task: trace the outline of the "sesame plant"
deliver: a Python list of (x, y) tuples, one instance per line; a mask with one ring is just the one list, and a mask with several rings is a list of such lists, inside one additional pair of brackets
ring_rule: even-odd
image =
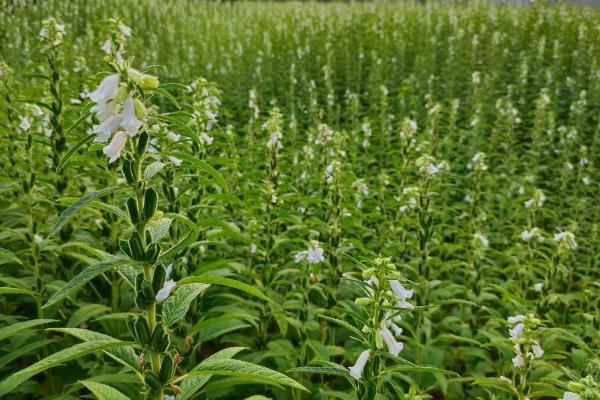
[(226, 4), (183, 0), (11, 1), (0, 6), (0, 197), (0, 399), (258, 399), (287, 400), (361, 399), (600, 399), (598, 375), (600, 331), (598, 156), (600, 149), (600, 10), (591, 4), (537, 1), (524, 4), (483, 2), (235, 2)]

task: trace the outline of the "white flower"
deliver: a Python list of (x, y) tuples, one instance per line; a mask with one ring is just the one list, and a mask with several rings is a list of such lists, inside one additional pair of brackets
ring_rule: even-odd
[(172, 156), (169, 156), (167, 157), (172, 164), (177, 167), (181, 165), (182, 161), (182, 160), (176, 157)]
[(537, 283), (533, 285), (534, 290), (537, 292), (542, 292), (544, 283)]
[(118, 26), (118, 28), (123, 35), (127, 37), (131, 36), (132, 31), (130, 27), (127, 26), (122, 23), (121, 22)]
[(94, 140), (95, 143), (106, 143), (111, 137), (114, 131), (118, 129), (123, 119), (121, 115), (117, 114), (110, 117), (100, 124), (93, 126), (93, 131), (96, 135), (96, 138)]
[(513, 328), (509, 329), (509, 333), (511, 341), (512, 340), (518, 340), (522, 334), (524, 329), (524, 324), (522, 323), (517, 323)]
[(590, 184), (590, 178), (588, 176), (584, 176), (582, 179), (582, 181), (586, 186)]
[(383, 325), (380, 330), (381, 335), (388, 348), (389, 353), (394, 356), (398, 356), (398, 355), (403, 349), (403, 343), (397, 341), (391, 331), (384, 325)]
[(324, 261), (324, 250), (317, 245), (308, 248), (307, 253), (306, 260), (307, 260), (309, 264), (316, 264)]
[(249, 252), (252, 254), (255, 254), (257, 250), (257, 245), (254, 243), (252, 243), (249, 248)]
[(540, 358), (544, 355), (544, 351), (539, 344), (539, 342), (538, 341), (534, 341), (532, 345), (532, 350), (535, 358)]
[(180, 135), (175, 133), (171, 131), (169, 131), (166, 136), (168, 140), (175, 142), (179, 142), (180, 138)]
[(508, 384), (512, 384), (512, 381), (510, 379), (505, 376), (500, 376), (499, 379)]
[(39, 33), (39, 36), (44, 37), (42, 38), (48, 39), (49, 37), (49, 32), (47, 28), (42, 28)]
[(535, 227), (530, 230), (526, 230), (521, 233), (520, 236), (523, 241), (528, 242), (532, 240), (536, 240), (540, 243), (544, 241), (544, 238), (539, 229), (539, 228)]
[(276, 204), (278, 200), (278, 198), (276, 194), (272, 194), (271, 198), (271, 202), (272, 204)]
[(36, 234), (32, 237), (34, 238), (34, 242), (38, 244), (42, 242), (43, 241), (43, 237), (40, 235)]
[(158, 292), (155, 297), (157, 302), (161, 302), (167, 299), (177, 284), (174, 280), (170, 279), (171, 280), (166, 281), (163, 286)]
[(575, 393), (568, 391), (567, 390), (564, 394), (562, 399), (560, 400), (581, 400), (580, 396)]
[(406, 301), (406, 299), (411, 298), (413, 294), (413, 290), (405, 289), (402, 284), (397, 280), (390, 280), (389, 283), (392, 290), (398, 299), (399, 300), (397, 306), (400, 308), (411, 309), (415, 307)]
[(34, 104), (34, 105), (31, 106), (32, 115), (38, 117), (42, 116), (44, 114), (40, 107), (39, 106)]
[(401, 205), (399, 209), (400, 211), (401, 212), (405, 212), (408, 208), (408, 206), (406, 205), (402, 205), (402, 207)]
[(269, 140), (267, 141), (266, 146), (271, 149), (280, 149), (283, 147), (281, 143), (282, 136), (282, 132), (278, 131), (272, 133)]
[(112, 43), (111, 39), (107, 39), (103, 44), (102, 47), (102, 49), (105, 53), (109, 54), (111, 51), (112, 47)]
[(521, 354), (517, 354), (512, 360), (513, 366), (519, 368), (523, 366), (524, 366), (524, 359)]
[(516, 316), (511, 316), (507, 318), (508, 323), (513, 325), (524, 321), (525, 320), (525, 316), (523, 315), (514, 315)]
[(19, 129), (20, 127), (23, 131), (27, 131), (31, 128), (31, 124), (29, 118), (26, 116), (19, 116), (19, 118), (21, 122), (19, 125)]
[(541, 208), (543, 205), (545, 201), (545, 197), (544, 193), (540, 190), (536, 189), (534, 193), (534, 194), (533, 198), (524, 202), (525, 207), (528, 208)]
[(109, 163), (116, 161), (120, 156), (121, 152), (123, 149), (127, 141), (127, 133), (121, 131), (115, 134), (115, 135), (109, 144), (103, 148), (103, 152), (109, 159)]
[(127, 97), (123, 103), (123, 119), (120, 125), (123, 129), (124, 128), (129, 136), (135, 136), (138, 132), (141, 126), (142, 126), (142, 122), (137, 118), (135, 111), (135, 106), (133, 101), (131, 97)]
[(364, 350), (359, 356), (354, 366), (350, 367), (349, 370), (350, 374), (354, 379), (359, 380), (362, 378), (362, 373), (365, 366), (369, 358), (371, 350)]
[(202, 132), (199, 137), (200, 142), (203, 144), (209, 145), (213, 143), (214, 138), (210, 136), (205, 132)]
[(168, 279), (169, 279), (172, 273), (173, 269), (173, 264), (171, 263), (169, 263), (166, 269), (166, 273), (165, 278)]
[(473, 235), (473, 237), (484, 247), (488, 247), (489, 245), (489, 241), (486, 237), (486, 236), (481, 233), (478, 232)]
[(96, 115), (100, 121), (104, 121), (114, 115), (117, 109), (117, 104), (114, 102), (109, 102), (107, 103), (99, 103), (93, 106), (90, 110), (91, 112), (96, 114)]
[(114, 74), (104, 78), (98, 87), (94, 92), (88, 93), (88, 97), (95, 103), (105, 103), (109, 100), (116, 94), (120, 80), (120, 76), (118, 74)]
[(577, 248), (577, 243), (576, 243), (574, 234), (568, 231), (564, 231), (556, 234), (555, 234), (553, 238), (554, 242), (561, 244), (565, 244), (568, 248), (573, 250)]

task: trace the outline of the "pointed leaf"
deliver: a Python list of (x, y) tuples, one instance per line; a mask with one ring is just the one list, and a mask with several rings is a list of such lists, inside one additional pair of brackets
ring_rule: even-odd
[(206, 359), (195, 368), (187, 374), (181, 377), (175, 381), (183, 380), (190, 376), (201, 375), (208, 375), (231, 376), (241, 378), (272, 384), (277, 384), (287, 386), (309, 392), (305, 387), (291, 378), (283, 374), (265, 367), (244, 361), (232, 359)]
[(102, 383), (91, 381), (78, 381), (95, 395), (98, 400), (129, 400), (131, 399), (116, 389), (108, 385)]
[(180, 280), (176, 285), (181, 286), (192, 283), (204, 283), (220, 285), (230, 287), (235, 289), (240, 290), (246, 293), (259, 298), (266, 301), (271, 302), (272, 300), (257, 289), (251, 286), (233, 279), (216, 276), (193, 276)]
[(80, 343), (51, 355), (24, 369), (13, 374), (0, 383), (0, 397), (10, 392), (33, 376), (48, 369), (64, 363), (71, 360), (105, 349), (126, 346), (134, 345), (134, 343), (128, 342), (102, 341), (88, 342)]
[(110, 270), (126, 264), (132, 263), (132, 260), (118, 257), (113, 257), (86, 268), (65, 285), (53, 294), (43, 307), (46, 308), (56, 303), (80, 288), (95, 277)]

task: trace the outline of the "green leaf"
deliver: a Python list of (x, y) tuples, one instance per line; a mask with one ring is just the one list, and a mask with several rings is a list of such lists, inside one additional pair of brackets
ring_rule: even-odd
[(132, 260), (118, 257), (112, 257), (86, 268), (65, 285), (53, 294), (43, 307), (46, 308), (56, 303), (80, 288), (95, 277), (110, 270), (126, 264), (132, 263)]
[(155, 175), (163, 169), (166, 164), (163, 164), (165, 163), (159, 161), (155, 161), (147, 166), (144, 171), (143, 175), (145, 180), (150, 181), (154, 175)]
[(129, 400), (131, 399), (116, 389), (112, 387), (102, 383), (91, 381), (78, 381), (94, 394), (98, 400)]
[[(60, 174), (67, 164), (70, 159), (79, 149), (81, 147), (95, 138), (95, 135), (91, 134), (92, 135), (87, 135), (83, 137), (80, 141), (70, 147), (70, 149), (68, 150), (60, 161), (56, 169), (56, 173)], [(73, 129), (90, 114), (84, 114), (82, 117), (67, 129), (65, 135), (72, 129)]]
[(206, 359), (190, 372), (174, 381), (175, 382), (185, 379), (190, 376), (205, 375), (231, 376), (241, 378), (245, 378), (250, 380), (272, 384), (277, 384), (294, 388), (309, 392), (304, 386), (287, 376), (283, 374), (265, 367), (244, 361), (232, 359)]
[(164, 237), (169, 233), (169, 229), (172, 222), (172, 218), (161, 217), (163, 218), (154, 219), (150, 220), (148, 224), (147, 223), (147, 228), (150, 232), (153, 241), (156, 242), (160, 241)]
[(223, 177), (216, 169), (206, 162), (195, 157), (187, 153), (182, 152), (178, 151), (164, 153), (168, 156), (173, 156), (182, 160), (188, 162), (192, 164), (199, 169), (209, 174), (217, 183), (224, 191), (228, 191), (228, 185)]
[(74, 216), (76, 212), (86, 205), (89, 202), (96, 199), (121, 189), (123, 189), (119, 187), (108, 187), (103, 189), (89, 193), (85, 195), (77, 201), (69, 206), (59, 217), (57, 221), (49, 234), (51, 236), (57, 233), (61, 229), (63, 225), (67, 222)]
[[(119, 340), (108, 335), (84, 329), (76, 328), (49, 328), (48, 331), (64, 333), (70, 335), (86, 342), (111, 341), (118, 342)], [(117, 348), (111, 348), (104, 351), (105, 353), (118, 362), (133, 369), (137, 374), (139, 371), (138, 358), (132, 348), (126, 347), (119, 347)]]
[(111, 308), (107, 306), (100, 304), (87, 304), (82, 306), (73, 313), (69, 319), (66, 326), (69, 328), (76, 327), (78, 326), (99, 314), (107, 312), (111, 310)]
[(32, 295), (33, 297), (37, 293), (29, 290), (19, 288), (7, 287), (0, 287), (0, 294), (23, 294)]
[(13, 374), (0, 383), (0, 397), (10, 392), (33, 376), (48, 369), (64, 363), (71, 360), (79, 358), (85, 355), (110, 348), (134, 345), (136, 343), (116, 341), (101, 341), (80, 343), (51, 355), (24, 369)]
[[(212, 376), (213, 375), (199, 375), (195, 376), (187, 376), (180, 386), (182, 392), (177, 397), (178, 400), (187, 400), (197, 392), (201, 387), (205, 385)], [(230, 359), (247, 348), (244, 347), (232, 347), (220, 351), (210, 356), (203, 361), (211, 360), (226, 359)]]
[(294, 368), (287, 371), (288, 372), (306, 373), (315, 374), (333, 375), (346, 377), (347, 378), (351, 378), (348, 370), (346, 369), (331, 367), (297, 367), (299, 368)]
[(170, 327), (185, 316), (189, 309), (190, 305), (194, 299), (210, 286), (209, 284), (196, 283), (194, 284), (187, 284), (178, 289), (173, 295), (166, 299), (162, 305), (162, 321), (166, 326)]
[(180, 280), (176, 285), (181, 286), (192, 283), (203, 283), (220, 285), (230, 287), (235, 289), (240, 290), (246, 293), (259, 298), (266, 301), (271, 302), (272, 300), (257, 289), (251, 286), (233, 279), (216, 276), (193, 276)]
[(8, 326), (4, 327), (0, 329), (0, 341), (19, 332), (23, 330), (28, 329), (40, 325), (55, 322), (58, 320), (50, 319), (36, 319), (34, 320), (26, 321), (12, 324)]
[(15, 263), (21, 265), (23, 265), (22, 261), (13, 253), (10, 251), (3, 248), (0, 248), (0, 259), (7, 260)]

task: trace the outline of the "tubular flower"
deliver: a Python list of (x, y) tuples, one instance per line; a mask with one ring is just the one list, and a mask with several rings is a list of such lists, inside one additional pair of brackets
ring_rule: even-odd
[(397, 341), (391, 331), (384, 325), (383, 325), (380, 330), (381, 335), (388, 348), (389, 353), (394, 356), (397, 356), (403, 349), (403, 343)]
[(101, 123), (101, 124), (93, 126), (93, 131), (96, 135), (96, 138), (94, 140), (95, 143), (106, 143), (111, 137), (114, 131), (118, 129), (124, 118), (119, 114), (112, 116)]
[(103, 148), (103, 152), (109, 159), (109, 164), (115, 161), (119, 158), (122, 151), (127, 141), (127, 134), (123, 131), (121, 131), (116, 134), (108, 145)]
[(136, 115), (134, 102), (131, 97), (127, 97), (123, 103), (123, 119), (120, 125), (123, 129), (125, 129), (128, 135), (133, 137), (137, 134), (139, 130), (143, 123), (138, 119)]
[(362, 378), (362, 373), (365, 366), (369, 358), (371, 351), (372, 350), (364, 350), (359, 356), (354, 366), (350, 367), (349, 370), (350, 374), (354, 379), (359, 380)]
[(390, 280), (389, 283), (392, 290), (398, 299), (398, 307), (402, 308), (411, 309), (415, 307), (406, 301), (406, 299), (411, 298), (413, 294), (413, 290), (405, 289), (401, 283), (397, 280)]
[(174, 280), (170, 279), (170, 280), (166, 281), (163, 286), (158, 292), (155, 297), (157, 302), (161, 302), (167, 299), (170, 295), (172, 291), (176, 286), (176, 282)]
[(95, 91), (88, 94), (88, 96), (94, 103), (104, 104), (115, 96), (120, 82), (120, 76), (117, 74), (113, 74), (103, 79), (99, 86)]

